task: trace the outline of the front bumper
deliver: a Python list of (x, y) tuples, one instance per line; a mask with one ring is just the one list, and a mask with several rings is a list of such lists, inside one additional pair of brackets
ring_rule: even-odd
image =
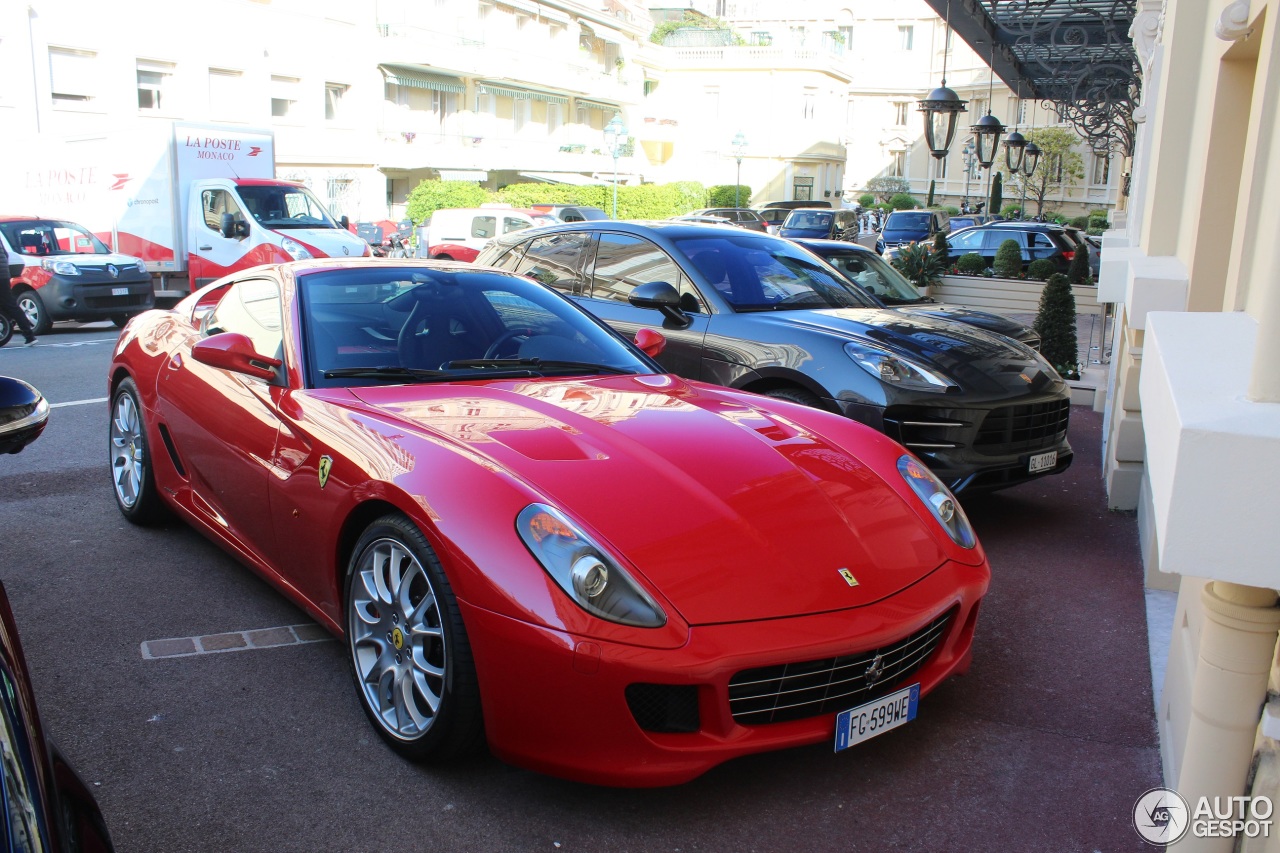
[[(926, 694), (948, 676), (968, 670), (978, 605), (989, 584), (990, 568), (948, 562), (904, 591), (862, 607), (802, 617), (693, 627), (683, 648), (653, 649), (579, 637), (517, 620), (463, 604), (463, 614), (479, 675), (487, 734), (492, 752), (505, 761), (545, 773), (593, 784), (640, 787), (681, 784), (737, 756), (834, 740), (836, 710), (785, 722), (745, 725), (736, 721), (729, 705), (730, 679), (745, 670), (838, 657), (897, 643), (950, 611), (953, 615), (934, 652), (900, 683), (876, 685), (886, 693), (906, 683), (919, 683)], [(627, 687), (637, 685), (687, 686), (697, 698), (695, 731), (663, 732), (643, 729), (627, 700)]]
[[(1067, 438), (1070, 413), (1070, 396), (1065, 393), (1028, 397), (977, 405), (968, 401), (963, 405), (894, 404), (884, 408), (845, 400), (831, 401), (848, 417), (875, 428), (911, 450), (955, 493), (996, 490), (1067, 470), (1074, 455)], [(1030, 457), (1050, 451), (1057, 451), (1056, 465), (1051, 469), (1030, 473)]]
[(70, 320), (87, 321), (110, 318), (117, 315), (133, 315), (154, 307), (154, 292), (150, 277), (130, 280), (108, 279), (96, 281), (90, 276), (73, 277), (51, 276), (37, 291), (51, 320)]

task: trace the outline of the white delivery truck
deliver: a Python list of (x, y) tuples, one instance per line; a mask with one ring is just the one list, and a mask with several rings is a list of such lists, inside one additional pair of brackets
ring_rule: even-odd
[(157, 305), (171, 304), (195, 289), (226, 274), (260, 264), (318, 257), (364, 256), (371, 251), (367, 243), (349, 230), (346, 216), (336, 220), (314, 194), (302, 184), (275, 179), (274, 138), (272, 130), (182, 122), (168, 122), (56, 141), (40, 140), (0, 172), (0, 198), (17, 212), (80, 222), (116, 252), (141, 259), (153, 277)]

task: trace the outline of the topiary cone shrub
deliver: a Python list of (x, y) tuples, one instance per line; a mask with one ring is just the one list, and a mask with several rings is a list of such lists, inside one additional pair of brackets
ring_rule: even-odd
[(969, 275), (980, 275), (986, 270), (986, 263), (984, 258), (978, 253), (971, 252), (963, 255), (957, 260), (957, 268), (959, 272)]
[(950, 256), (948, 243), (944, 232), (939, 231), (935, 236), (933, 243), (933, 252), (938, 258), (941, 264), (945, 267), (949, 264)]
[(1071, 286), (1066, 275), (1054, 274), (1049, 279), (1043, 290), (1033, 328), (1041, 337), (1040, 353), (1064, 379), (1079, 379), (1078, 346), (1076, 323), (1076, 308)]
[(1006, 239), (999, 245), (995, 257), (993, 266), (996, 277), (1015, 278), (1019, 277), (1022, 271), (1022, 260), (1021, 247), (1015, 239)]
[(1058, 272), (1057, 264), (1053, 261), (1046, 258), (1042, 258), (1031, 263), (1028, 268), (1027, 273), (1027, 278), (1042, 281), (1046, 281), (1052, 275)]
[(1091, 271), (1089, 265), (1089, 251), (1087, 243), (1081, 243), (1076, 250), (1068, 268), (1067, 275), (1070, 283), (1077, 284), (1086, 282), (1091, 276)]

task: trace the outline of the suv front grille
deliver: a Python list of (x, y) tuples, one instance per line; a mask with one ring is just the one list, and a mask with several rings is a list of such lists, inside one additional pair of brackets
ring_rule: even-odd
[(966, 447), (975, 425), (981, 419), (982, 413), (963, 410), (938, 409), (926, 407), (892, 406), (886, 409), (884, 416), (885, 433), (912, 450), (925, 452)]
[[(892, 691), (924, 665), (938, 648), (954, 613), (953, 609), (911, 635), (884, 647), (837, 657), (747, 670), (737, 673), (729, 682), (730, 709), (735, 722), (744, 725), (756, 725), (798, 720), (849, 709)], [(880, 674), (868, 683), (868, 673), (879, 660)]]
[(1070, 400), (1066, 398), (1039, 403), (1008, 406), (987, 412), (974, 442), (974, 450), (989, 455), (1002, 455), (1051, 448), (1060, 443), (1067, 433), (1070, 411)]

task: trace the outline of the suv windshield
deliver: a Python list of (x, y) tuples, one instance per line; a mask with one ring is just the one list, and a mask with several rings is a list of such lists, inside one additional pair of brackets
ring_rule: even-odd
[(915, 212), (894, 212), (888, 218), (884, 226), (884, 230), (897, 229), (928, 229), (931, 214)]
[(673, 244), (734, 309), (741, 312), (876, 307), (841, 281), (834, 271), (794, 244), (765, 237), (710, 235), (706, 236), (675, 238)]
[(828, 212), (819, 212), (803, 210), (791, 212), (785, 221), (783, 227), (788, 228), (825, 229), (829, 227), (832, 220), (832, 214)]
[(237, 189), (245, 206), (256, 221), (265, 227), (274, 228), (334, 228), (338, 227), (319, 200), (305, 187), (273, 184), (269, 185), (240, 185)]
[(12, 250), (22, 255), (39, 256), (78, 254), (109, 254), (110, 250), (102, 241), (78, 224), (66, 221), (48, 220), (23, 220), (1, 223), (0, 228)]

